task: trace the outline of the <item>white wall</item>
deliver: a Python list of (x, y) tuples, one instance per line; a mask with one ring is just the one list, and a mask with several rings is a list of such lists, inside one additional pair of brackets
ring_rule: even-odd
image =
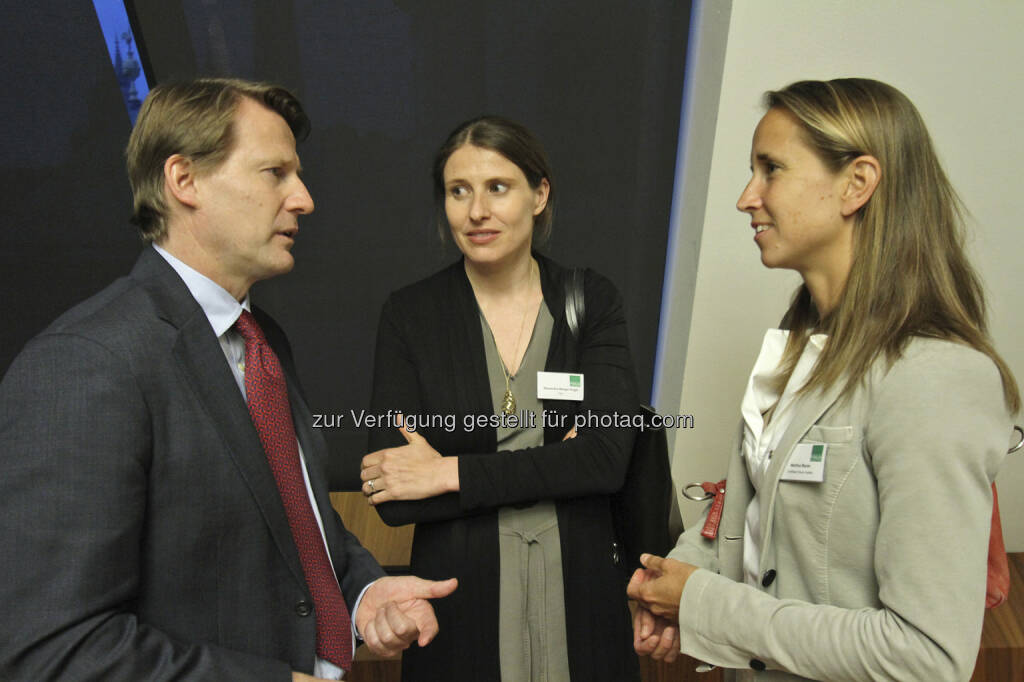
[[(836, 2), (816, 0), (734, 0), (731, 4), (716, 123), (696, 133), (714, 138), (701, 225), (696, 230), (700, 249), (692, 317), (685, 347), (685, 361), (678, 401), (679, 411), (695, 415), (696, 429), (675, 433), (673, 470), (677, 484), (724, 477), (725, 459), (737, 424), (739, 399), (764, 330), (778, 321), (799, 278), (793, 273), (762, 268), (747, 217), (735, 211), (735, 202), (749, 175), (749, 147), (753, 130), (761, 115), (760, 94), (799, 79), (863, 76), (887, 81), (905, 92), (922, 112), (951, 180), (973, 215), (971, 257), (987, 286), (991, 327), (998, 349), (1024, 385), (1024, 298), (1016, 291), (1024, 266), (1024, 229), (1019, 225), (1024, 171), (1024, 98), (1020, 86), (1024, 49), (1018, 30), (1024, 25), (1024, 3), (992, 0), (939, 3), (923, 0)], [(1008, 550), (1024, 552), (1024, 451), (1009, 457), (997, 481)], [(679, 386), (680, 366), (661, 367), (660, 386)], [(680, 502), (685, 523), (693, 523), (701, 504)], [(676, 411), (675, 393), (658, 398), (661, 412)], [(729, 10), (730, 3), (705, 0), (705, 8)], [(690, 73), (715, 73), (715, 65), (705, 63)], [(676, 249), (693, 248), (695, 242), (675, 244)], [(702, 58), (714, 59), (715, 51), (706, 49)], [(666, 290), (680, 294), (673, 281)], [(714, 77), (704, 81), (715, 88)]]

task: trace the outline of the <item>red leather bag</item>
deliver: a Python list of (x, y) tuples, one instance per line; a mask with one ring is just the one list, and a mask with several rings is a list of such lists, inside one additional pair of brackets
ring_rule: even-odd
[(988, 568), (986, 590), (986, 608), (994, 608), (1006, 601), (1010, 586), (1010, 579), (1008, 561), (1004, 543), (995, 484), (992, 485), (993, 501), (993, 506), (988, 558)]

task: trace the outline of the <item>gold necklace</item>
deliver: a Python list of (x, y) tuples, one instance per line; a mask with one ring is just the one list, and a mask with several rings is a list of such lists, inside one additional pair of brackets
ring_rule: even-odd
[[(498, 349), (496, 339), (488, 321), (487, 327), (491, 335), (505, 381), (505, 392), (502, 399), (501, 412), (508, 416), (516, 413), (516, 400), (511, 388), (511, 382), (515, 375), (509, 371)], [(530, 308), (529, 301), (530, 284), (532, 284), (533, 262), (531, 262), (527, 277), (527, 301), (523, 308), (521, 323), (512, 357), (513, 361), (518, 357), (518, 351), (525, 328), (525, 321)], [(486, 323), (486, 315), (483, 315)]]
[[(511, 380), (514, 375), (510, 373), (498, 352), (499, 359), (505, 380), (506, 389), (503, 397), (501, 411), (506, 415), (512, 415), (516, 413), (516, 401), (513, 393), (511, 389)], [(514, 359), (518, 357), (518, 349), (525, 327), (525, 321), (530, 307), (528, 303), (524, 308), (522, 318), (520, 331), (518, 335), (512, 358)], [(492, 331), (492, 341), (494, 338)], [(497, 351), (496, 340), (495, 347)]]

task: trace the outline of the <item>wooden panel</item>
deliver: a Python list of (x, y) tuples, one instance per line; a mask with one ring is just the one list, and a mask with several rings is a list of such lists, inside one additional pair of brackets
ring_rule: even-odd
[(1024, 682), (1024, 553), (1010, 553), (1009, 558), (1011, 585), (1007, 601), (1000, 606), (986, 611), (980, 653), (971, 682)]
[(400, 657), (396, 659), (381, 659), (369, 651), (367, 647), (363, 646), (357, 650), (350, 673), (345, 678), (346, 682), (400, 682), (401, 674), (401, 666)]
[(383, 523), (378, 514), (366, 501), (361, 492), (335, 492), (330, 495), (332, 504), (338, 512), (346, 526), (374, 556), (382, 566), (407, 570), (409, 564), (414, 524), (395, 528)]

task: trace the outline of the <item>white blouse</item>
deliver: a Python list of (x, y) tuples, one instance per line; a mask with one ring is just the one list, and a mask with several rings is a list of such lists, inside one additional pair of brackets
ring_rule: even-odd
[[(746, 583), (755, 586), (760, 584), (759, 564), (762, 545), (758, 492), (762, 485), (772, 455), (793, 417), (796, 394), (807, 381), (827, 340), (826, 334), (812, 334), (781, 395), (771, 384), (778, 368), (789, 334), (789, 330), (769, 329), (765, 334), (760, 352), (751, 373), (741, 405), (743, 424), (743, 436), (741, 450), (750, 480), (755, 492), (748, 506), (745, 519), (744, 574)], [(769, 422), (765, 424), (765, 414), (774, 407)]]

